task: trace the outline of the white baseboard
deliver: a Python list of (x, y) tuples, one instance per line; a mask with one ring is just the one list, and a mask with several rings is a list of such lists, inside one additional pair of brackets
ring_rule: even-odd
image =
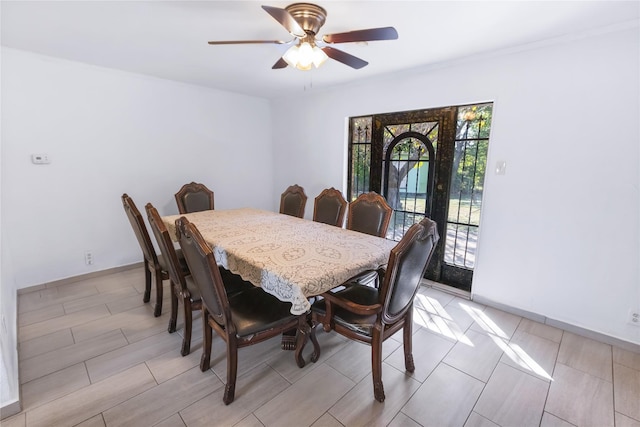
[(486, 305), (516, 315), (541, 323), (549, 325), (575, 334), (601, 342), (619, 347), (632, 352), (640, 353), (640, 344), (638, 344), (614, 337), (565, 322), (558, 320), (549, 318), (540, 314), (516, 308), (490, 300), (490, 299), (479, 296), (474, 296), (472, 300), (481, 304)]
[(18, 295), (48, 288), (72, 283), (93, 278), (138, 268), (143, 266), (142, 261), (137, 263), (115, 267), (107, 269), (70, 277), (42, 284), (19, 289), (18, 290)]
[(10, 417), (21, 412), (21, 404), (20, 399), (16, 401), (8, 404), (2, 407), (0, 407), (0, 420)]

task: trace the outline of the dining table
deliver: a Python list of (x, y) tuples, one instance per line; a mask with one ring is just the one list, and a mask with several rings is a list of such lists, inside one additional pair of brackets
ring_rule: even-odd
[(173, 239), (177, 241), (175, 222), (179, 217), (184, 216), (197, 227), (204, 239), (211, 247), (218, 264), (283, 301), (291, 303), (291, 314), (302, 315), (310, 311), (309, 298), (326, 292), (343, 284), (360, 273), (378, 270), (386, 266), (391, 249), (396, 245), (395, 241), (309, 220), (265, 210), (250, 208), (208, 210), (186, 214), (163, 216), (163, 220)]

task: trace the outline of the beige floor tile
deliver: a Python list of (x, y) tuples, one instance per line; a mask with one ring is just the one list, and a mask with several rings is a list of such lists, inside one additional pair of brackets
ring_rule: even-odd
[(26, 414), (23, 412), (9, 418), (3, 419), (1, 422), (2, 427), (25, 427), (26, 425)]
[[(217, 336), (214, 341), (211, 372), (199, 373), (202, 333), (201, 312), (195, 312), (191, 355), (182, 358), (179, 353), (183, 332), (182, 306), (178, 319), (178, 330), (173, 334), (166, 333), (170, 307), (168, 280), (164, 284), (163, 317), (153, 317), (154, 291), (151, 304), (143, 304), (144, 270), (140, 267), (65, 284), (53, 283), (18, 293), (18, 322), (21, 332), (26, 328), (28, 339), (18, 343), (21, 375), (23, 412), (2, 422), (2, 426), (55, 425), (105, 426), (104, 412), (143, 418), (142, 425), (179, 426), (263, 426), (260, 417), (267, 425), (292, 426), (343, 426), (337, 416), (347, 425), (376, 424), (394, 426), (455, 425), (496, 427), (494, 423), (473, 410), (483, 388), (494, 395), (494, 406), (503, 392), (502, 406), (516, 407), (512, 403), (526, 397), (527, 393), (511, 393), (510, 380), (526, 378), (523, 384), (544, 382), (514, 360), (524, 359), (552, 375), (540, 426), (545, 427), (595, 426), (640, 427), (640, 420), (634, 417), (640, 359), (638, 354), (566, 333), (559, 329), (512, 315), (435, 289), (420, 288), (414, 307), (413, 350), (417, 373), (409, 376), (404, 370), (401, 332), (385, 342), (383, 375), (387, 400), (381, 405), (372, 398), (370, 347), (350, 341), (336, 333), (317, 332), (322, 350), (319, 362), (310, 364), (311, 344), (303, 352), (308, 365), (301, 369), (294, 362), (293, 353), (280, 350), (280, 339), (241, 349), (235, 402), (227, 406), (222, 402), (223, 382), (226, 378), (225, 343)], [(172, 408), (166, 397), (186, 387), (189, 374), (203, 380), (208, 375), (216, 385), (213, 392), (185, 393), (181, 409)], [(443, 362), (443, 358), (475, 373), (489, 372), (488, 385)], [(107, 316), (87, 321), (79, 316), (101, 308)], [(487, 334), (486, 329), (507, 337), (518, 324), (510, 340)], [(105, 379), (91, 384), (87, 364), (96, 378)], [(556, 352), (559, 359), (574, 366), (553, 362)], [(298, 409), (284, 412), (284, 406)], [(505, 370), (512, 375), (502, 379)]]
[[(454, 343), (440, 336), (424, 330), (420, 330), (413, 335), (412, 342), (412, 351), (415, 367), (414, 373), (405, 373), (418, 381), (423, 382), (431, 373), (446, 354), (454, 347)], [(404, 349), (401, 344), (393, 353), (384, 360), (384, 362), (394, 367), (401, 372), (405, 372)]]
[(420, 286), (418, 293), (419, 295), (423, 295), (429, 297), (430, 299), (434, 299), (438, 301), (441, 306), (443, 307), (450, 303), (455, 297), (454, 295), (440, 291), (431, 287), (427, 286)]
[(88, 289), (97, 291), (93, 285), (89, 282), (80, 280), (76, 282), (60, 285), (54, 286), (57, 291), (57, 298), (63, 298), (72, 297), (73, 299), (78, 298), (79, 295), (84, 296), (83, 293)]
[(235, 427), (263, 427), (263, 424), (252, 414), (250, 414), (238, 423), (233, 426)]
[(614, 393), (615, 411), (637, 420), (640, 420), (640, 371), (632, 369), (622, 365), (614, 363), (613, 367), (614, 373)]
[(108, 426), (128, 426), (153, 425), (167, 418), (190, 405), (194, 401), (198, 400), (212, 393), (221, 387), (221, 382), (211, 371), (201, 372), (199, 368), (194, 368), (142, 393), (102, 413)]
[[(311, 425), (311, 427), (344, 427), (343, 425), (328, 413), (324, 413), (318, 420)], [(258, 426), (262, 426), (261, 422)], [(260, 422), (258, 421), (256, 417), (256, 421)]]
[(484, 310), (488, 307), (484, 305), (468, 299), (463, 298), (456, 296), (449, 303), (445, 305), (445, 308), (455, 307), (463, 310), (469, 312), (471, 308), (474, 313), (485, 311)]
[(296, 363), (292, 363), (292, 359), (283, 352), (284, 357), (278, 356), (270, 358), (266, 363), (270, 366), (292, 384), (315, 369), (320, 365), (333, 357), (338, 352), (347, 346), (351, 341), (332, 331), (328, 333), (324, 332), (319, 326), (317, 329), (317, 336), (321, 351), (320, 359), (314, 364), (310, 360), (313, 349), (313, 345), (309, 342), (304, 350), (303, 355), (306, 364), (302, 369), (298, 367)]
[(21, 342), (29, 340), (61, 330), (66, 329), (89, 322), (109, 317), (110, 314), (105, 305), (98, 307), (94, 307), (63, 316), (20, 327), (19, 332), (19, 337), (18, 341)]
[[(316, 369), (305, 376), (255, 411), (254, 415), (266, 426), (275, 426), (292, 425), (305, 426), (310, 425), (339, 400), (356, 384), (324, 363)], [(331, 393), (316, 393), (315, 390), (331, 390)], [(285, 412), (281, 411), (283, 407), (290, 408)]]
[(518, 331), (526, 332), (533, 335), (558, 343), (560, 343), (562, 338), (563, 332), (562, 330), (549, 325), (546, 325), (529, 319), (523, 318), (518, 327)]
[(23, 410), (29, 410), (82, 388), (89, 385), (90, 383), (84, 363), (77, 364), (60, 370), (26, 383), (21, 386), (22, 404)]
[(94, 384), (38, 407), (31, 411), (27, 411), (27, 423), (30, 427), (47, 426), (72, 426), (123, 402), (152, 387), (156, 384), (151, 374), (143, 363), (98, 383)]
[(199, 426), (230, 426), (236, 424), (272, 398), (288, 388), (290, 384), (268, 366), (263, 364), (244, 375), (238, 377), (236, 384), (235, 401), (228, 405), (223, 404), (224, 387), (222, 383), (217, 391), (207, 396), (181, 411), (180, 414), (186, 425), (190, 427)]
[(117, 289), (129, 287), (134, 287), (140, 286), (143, 291), (145, 279), (144, 270), (145, 269), (141, 268), (134, 272), (123, 272), (105, 277), (95, 283), (94, 286), (102, 293), (111, 291)]
[(612, 381), (612, 346), (570, 333), (565, 331), (560, 347), (558, 358), (558, 363), (574, 368), (610, 382)]
[(499, 425), (510, 426), (539, 426), (549, 385), (546, 381), (541, 380), (505, 364), (499, 363), (483, 391), (473, 411)]
[(174, 414), (174, 415), (154, 425), (154, 427), (185, 427), (185, 425), (182, 419), (179, 414)]
[(553, 375), (554, 379), (551, 384), (545, 407), (545, 411), (575, 425), (601, 427), (614, 425), (613, 392), (612, 383), (565, 365), (557, 363)]
[(130, 342), (135, 342), (129, 338), (137, 333), (137, 341), (160, 332), (168, 327), (169, 314), (169, 310), (165, 310), (162, 316), (158, 317), (153, 317), (153, 306), (150, 304), (145, 304), (144, 306), (124, 312), (113, 315), (106, 318), (87, 322), (72, 328), (73, 335), (76, 342), (81, 342), (114, 330), (121, 330)]
[(633, 419), (617, 412), (615, 414), (615, 423), (616, 427), (640, 427), (640, 420)]
[(48, 320), (64, 315), (65, 313), (63, 306), (63, 304), (53, 304), (38, 310), (30, 311), (21, 314), (18, 318), (18, 323), (19, 327), (21, 327)]
[(18, 299), (18, 312), (23, 313), (34, 310), (39, 310), (54, 304), (62, 304), (62, 303), (98, 293), (97, 289), (94, 286), (86, 285), (83, 281), (75, 284), (67, 286), (64, 290), (59, 289), (55, 287), (20, 295)]
[(162, 314), (160, 317), (154, 317), (152, 313), (153, 311), (153, 305), (147, 303), (145, 307), (150, 315), (143, 319), (141, 318), (141, 323), (131, 323), (121, 328), (122, 332), (130, 343), (136, 342), (157, 334), (163, 332), (167, 333), (170, 314), (170, 302), (167, 298), (164, 302)]
[(18, 344), (19, 348), (18, 351), (20, 360), (28, 359), (29, 358), (74, 344), (73, 336), (70, 329), (65, 329), (30, 340), (22, 342)]
[(391, 422), (395, 416), (420, 386), (419, 382), (383, 363), (382, 374), (385, 393), (385, 400), (383, 404), (374, 399), (372, 377), (368, 376), (364, 378), (335, 404), (328, 412), (345, 426), (385, 426)]
[(420, 427), (422, 426), (401, 412), (400, 411), (388, 425), (388, 427)]
[(504, 352), (501, 358), (501, 362), (533, 375), (546, 381), (551, 380), (559, 348), (559, 344), (526, 332), (518, 330), (505, 348), (503, 348)]
[(143, 303), (143, 294), (136, 294), (112, 302), (106, 303), (107, 307), (112, 314), (116, 314), (131, 310), (135, 308), (143, 307), (146, 305), (152, 303)]
[(640, 371), (640, 353), (633, 352), (614, 346), (612, 347), (613, 353), (613, 362), (636, 370)]
[[(371, 346), (355, 341), (351, 341), (324, 363), (332, 367), (356, 383), (363, 379), (364, 377), (369, 376), (372, 370), (371, 363)], [(395, 341), (388, 339), (383, 343), (382, 356), (383, 360), (399, 347), (403, 345)]]
[(172, 350), (178, 355), (180, 350), (181, 342), (181, 338), (175, 334), (171, 334), (164, 332), (134, 343), (126, 345), (100, 355), (91, 359), (86, 362), (87, 370), (92, 383), (100, 381), (119, 372), (146, 361), (147, 360)]
[(20, 379), (24, 383), (49, 374), (87, 360), (123, 346), (127, 345), (127, 341), (120, 331), (113, 331), (101, 336), (76, 344), (65, 347), (24, 360), (20, 363)]
[(162, 383), (199, 365), (202, 352), (201, 342), (194, 344), (192, 343), (190, 354), (180, 358), (180, 348), (174, 348), (169, 351), (147, 360), (146, 363), (158, 383)]
[(481, 311), (483, 311), (488, 307), (485, 305), (467, 298), (463, 298), (456, 296), (444, 307), (457, 307), (466, 310), (470, 307), (476, 308)]
[(422, 425), (429, 426), (462, 426), (468, 417), (484, 386), (484, 383), (460, 371), (441, 363), (426, 380), (403, 408), (402, 412), (413, 420)]
[(99, 414), (86, 420), (76, 425), (75, 427), (105, 427), (105, 423), (103, 418), (101, 414)]
[(502, 347), (506, 346), (506, 341), (501, 338), (472, 330), (469, 330), (465, 335), (471, 343), (458, 342), (444, 358), (443, 362), (472, 376), (484, 382), (488, 380), (501, 357), (503, 353)]
[(63, 303), (65, 312), (68, 314), (116, 301), (133, 296), (139, 296), (138, 292), (132, 287), (125, 287), (94, 295), (89, 296), (71, 301)]
[(477, 331), (494, 335), (506, 339), (510, 339), (523, 318), (491, 307), (487, 307), (482, 313), (472, 312), (475, 322), (470, 328)]
[(464, 425), (464, 427), (500, 427), (499, 425), (484, 417), (475, 412), (471, 412), (469, 416)]
[(415, 324), (419, 326), (454, 342), (466, 340), (464, 334), (473, 323), (471, 316), (463, 310), (454, 306), (438, 310), (438, 314), (432, 313), (419, 308), (414, 309), (414, 314), (413, 319)]
[(549, 412), (544, 412), (541, 420), (540, 427), (574, 427), (574, 425), (553, 415), (548, 413)]

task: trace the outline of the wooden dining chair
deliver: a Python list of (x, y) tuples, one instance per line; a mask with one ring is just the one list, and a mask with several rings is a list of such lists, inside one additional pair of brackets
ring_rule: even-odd
[(379, 288), (372, 287), (355, 283), (336, 293), (325, 293), (322, 299), (312, 305), (312, 319), (314, 326), (321, 322), (326, 332), (333, 330), (345, 337), (371, 345), (372, 354), (372, 373), (375, 399), (381, 402), (385, 399), (384, 389), (382, 381), (382, 343), (398, 331), (403, 330), (405, 369), (412, 373), (415, 369), (412, 353), (412, 323), (413, 301), (439, 238), (435, 222), (425, 217), (420, 223), (413, 224), (400, 241), (391, 251), (382, 283)]
[(194, 182), (192, 182), (182, 186), (180, 190), (175, 194), (175, 198), (178, 208), (180, 214), (183, 214), (214, 209), (214, 193), (203, 184)]
[(191, 277), (184, 257), (179, 258), (168, 231), (158, 212), (150, 202), (145, 207), (148, 217), (149, 224), (158, 244), (162, 256), (167, 262), (168, 272), (171, 285), (171, 315), (169, 321), (168, 332), (172, 333), (176, 331), (178, 304), (178, 299), (182, 300), (184, 308), (184, 328), (183, 341), (181, 349), (181, 356), (189, 355), (190, 350), (192, 327), (192, 311), (201, 309), (201, 300), (199, 292)]
[[(379, 237), (385, 237), (386, 235), (393, 210), (387, 203), (384, 197), (374, 192), (362, 193), (353, 201), (349, 204), (346, 229), (352, 230)], [(379, 283), (379, 277), (377, 272), (365, 272), (352, 280), (360, 284), (366, 284), (370, 286), (377, 286)]]
[[(168, 230), (157, 210), (149, 203), (145, 206), (149, 223), (158, 244), (163, 259), (167, 261), (168, 271), (172, 289), (171, 298), (171, 313), (168, 329), (170, 333), (176, 332), (178, 306), (181, 299), (184, 309), (184, 330), (181, 356), (189, 355), (192, 333), (192, 323), (193, 311), (201, 310), (202, 306), (200, 293), (194, 282), (183, 255), (181, 249), (175, 249), (174, 245)], [(251, 283), (244, 281), (237, 275), (231, 273), (219, 265), (220, 273), (224, 278), (225, 292), (229, 295), (254, 287)]]
[(361, 232), (380, 237), (385, 237), (389, 224), (393, 210), (387, 203), (384, 197), (374, 192), (367, 192), (359, 195), (355, 200), (350, 203), (347, 218), (347, 229)]
[(143, 218), (132, 199), (125, 193), (121, 198), (125, 212), (140, 246), (143, 254), (143, 259), (145, 271), (145, 290), (143, 300), (146, 303), (150, 301), (150, 297), (152, 282), (152, 276), (155, 280), (156, 294), (156, 304), (154, 310), (154, 316), (161, 316), (163, 293), (163, 280), (169, 279), (169, 274), (167, 268), (163, 267), (164, 261), (157, 255), (146, 228)]
[(280, 208), (279, 212), (281, 213), (300, 218), (304, 218), (304, 215), (307, 198), (302, 187), (295, 184), (289, 187), (281, 194)]
[[(211, 248), (203, 238), (197, 228), (184, 217), (180, 217), (176, 222), (180, 244), (190, 269), (194, 281), (200, 292), (203, 304), (203, 353), (201, 359), (200, 368), (203, 372), (209, 369), (212, 343), (212, 328), (226, 342), (227, 370), (227, 379), (223, 399), (225, 405), (234, 401), (239, 348), (252, 345), (280, 335), (284, 331), (296, 328), (301, 331), (298, 335), (295, 357), (299, 367), (305, 366), (301, 355), (309, 328), (306, 315), (294, 315), (290, 313), (291, 304), (284, 303), (257, 286), (228, 297)], [(319, 355), (320, 350), (314, 335), (312, 335), (315, 351)]]
[(340, 191), (332, 187), (322, 191), (315, 199), (314, 206), (313, 221), (319, 222), (340, 227), (343, 227), (347, 206), (347, 202)]

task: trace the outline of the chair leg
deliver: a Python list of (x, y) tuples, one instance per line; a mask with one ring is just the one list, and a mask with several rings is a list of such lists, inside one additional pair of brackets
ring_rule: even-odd
[(234, 401), (235, 395), (235, 389), (237, 374), (237, 359), (238, 353), (237, 344), (234, 337), (228, 337), (227, 344), (227, 381), (224, 393), (223, 402), (227, 405)]
[(190, 349), (192, 330), (192, 313), (191, 302), (189, 298), (184, 298), (183, 302), (184, 304), (184, 330), (182, 347), (181, 351), (181, 355), (184, 356), (188, 355), (190, 353)]
[(374, 398), (382, 403), (385, 399), (384, 389), (382, 379), (382, 331), (375, 330), (373, 333), (371, 346), (372, 352), (372, 372), (374, 391)]
[(156, 302), (154, 312), (154, 317), (160, 317), (162, 309), (163, 291), (163, 284), (162, 273), (160, 269), (156, 269), (154, 273), (155, 277), (156, 293)]
[(178, 306), (178, 297), (176, 294), (176, 290), (175, 285), (171, 282), (171, 314), (169, 322), (168, 331), (170, 334), (176, 331), (177, 318)]
[(200, 368), (203, 372), (207, 371), (210, 367), (210, 360), (212, 341), (212, 331), (211, 327), (208, 323), (208, 312), (203, 306), (202, 320), (203, 318), (203, 352), (201, 358)]
[(317, 324), (315, 324), (311, 321), (309, 321), (310, 327), (310, 338), (314, 347), (314, 351), (311, 356), (311, 360), (314, 364), (319, 358), (321, 353), (321, 349), (316, 335), (316, 328)]
[(144, 293), (143, 300), (144, 303), (148, 303), (150, 301), (150, 297), (152, 281), (152, 274), (147, 259), (145, 258), (143, 262), (144, 262), (145, 276), (145, 289)]
[(415, 372), (415, 367), (414, 362), (412, 354), (412, 318), (413, 306), (411, 306), (407, 312), (405, 316), (404, 324), (403, 329), (403, 344), (404, 348), (405, 368), (408, 372)]

